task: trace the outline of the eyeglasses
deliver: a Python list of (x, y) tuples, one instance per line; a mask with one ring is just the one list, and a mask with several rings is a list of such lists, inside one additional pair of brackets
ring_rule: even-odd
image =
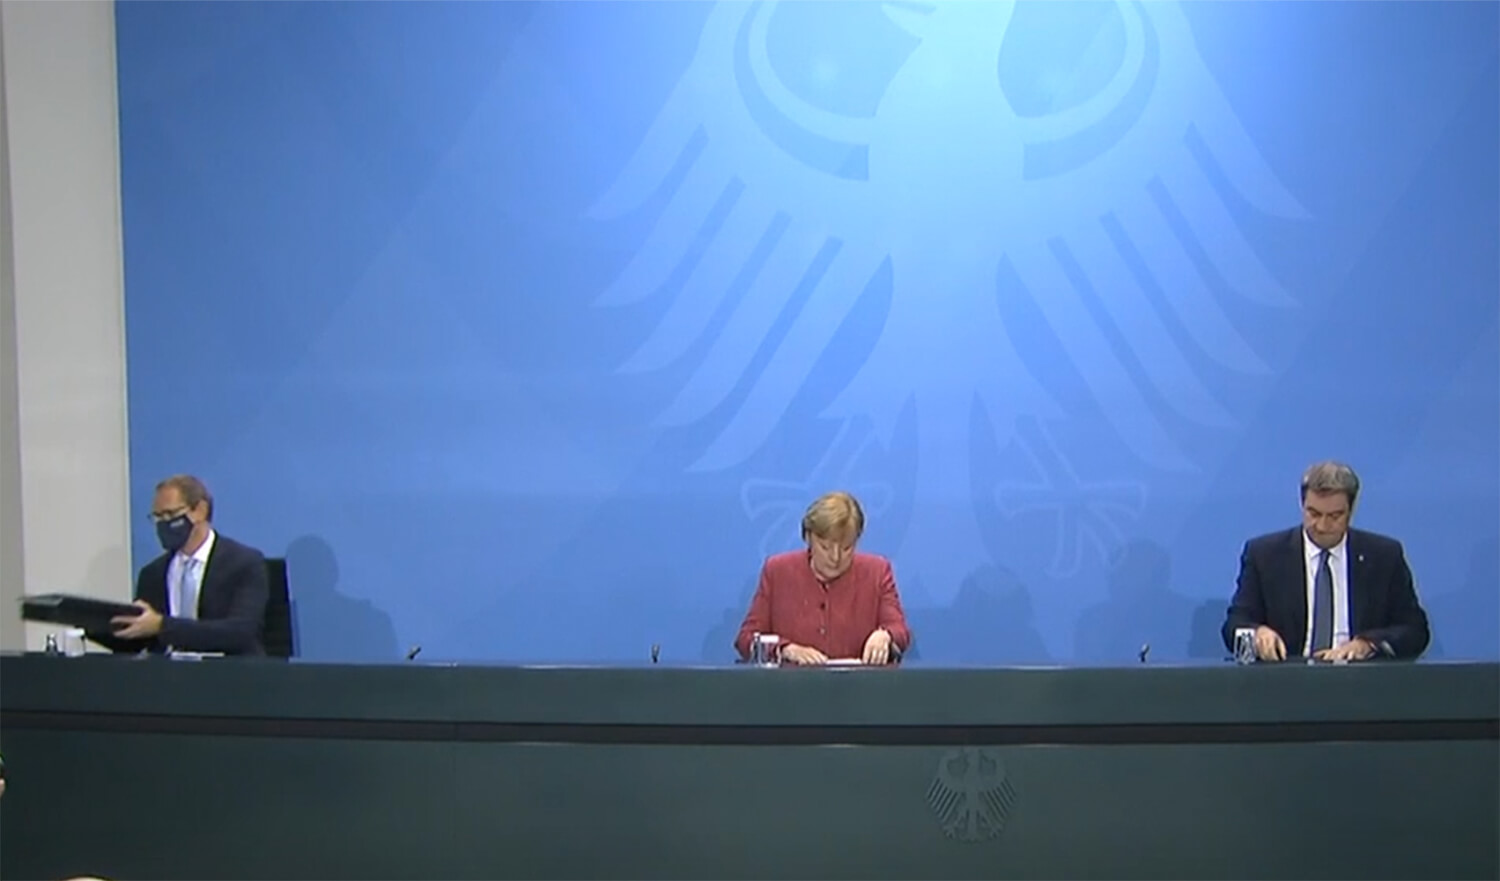
[(153, 524), (172, 520), (187, 513), (191, 509), (187, 506), (182, 506), (171, 511), (157, 512), (151, 512), (148, 516), (148, 520)]

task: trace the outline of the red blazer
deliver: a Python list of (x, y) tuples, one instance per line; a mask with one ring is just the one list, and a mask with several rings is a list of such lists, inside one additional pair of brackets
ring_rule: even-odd
[(882, 556), (857, 552), (848, 571), (825, 586), (812, 571), (807, 549), (774, 555), (763, 564), (759, 584), (734, 645), (742, 658), (749, 658), (753, 633), (777, 634), (783, 642), (816, 648), (830, 658), (860, 658), (869, 635), (877, 628), (884, 628), (891, 634), (894, 647), (903, 653), (909, 648), (912, 637), (903, 613), (890, 562)]

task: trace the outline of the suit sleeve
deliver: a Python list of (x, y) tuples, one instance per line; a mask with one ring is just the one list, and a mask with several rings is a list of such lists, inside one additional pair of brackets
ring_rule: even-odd
[[(156, 650), (160, 647), (156, 638), (124, 639), (115, 636), (111, 633), (95, 632), (87, 632), (85, 638), (113, 652), (134, 654), (144, 650)], [(152, 567), (148, 566), (138, 572), (134, 594), (134, 600), (144, 599), (146, 571)]]
[(751, 652), (751, 642), (755, 633), (775, 633), (771, 616), (771, 582), (767, 566), (763, 565), (757, 587), (735, 641), (735, 648), (742, 660), (748, 660)]
[(891, 634), (893, 644), (899, 652), (904, 654), (911, 646), (912, 635), (906, 620), (895, 582), (893, 570), (889, 562), (886, 562), (880, 583), (879, 614), (879, 626)]
[(1258, 563), (1248, 541), (1242, 551), (1239, 572), (1236, 581), (1236, 589), (1228, 607), (1226, 619), (1221, 629), (1221, 636), (1227, 650), (1233, 651), (1234, 631), (1239, 628), (1266, 626), (1267, 616), (1263, 587)]
[(1387, 625), (1355, 634), (1374, 644), (1381, 653), (1399, 658), (1416, 658), (1426, 650), (1430, 641), (1430, 630), (1428, 618), (1417, 597), (1412, 574), (1404, 555), (1404, 547), (1396, 544), (1394, 570), (1388, 588)]
[(199, 620), (170, 617), (164, 618), (159, 638), (162, 643), (184, 651), (241, 654), (252, 652), (258, 645), (269, 593), (268, 582), (263, 556), (253, 550), (237, 560), (225, 583), (230, 593), (229, 612), (223, 619)]

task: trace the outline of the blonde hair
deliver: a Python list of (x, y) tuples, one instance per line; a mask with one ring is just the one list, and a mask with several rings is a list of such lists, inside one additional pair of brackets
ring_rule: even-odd
[(854, 539), (861, 537), (864, 526), (864, 514), (857, 500), (848, 492), (836, 491), (821, 496), (809, 506), (802, 520), (802, 536), (806, 540), (810, 535), (825, 539), (847, 535)]

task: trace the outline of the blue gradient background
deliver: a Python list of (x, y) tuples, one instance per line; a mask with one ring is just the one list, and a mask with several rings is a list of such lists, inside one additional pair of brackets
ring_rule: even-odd
[[(419, 642), (430, 658), (639, 662), (657, 642), (666, 661), (724, 661), (763, 555), (795, 546), (801, 509), (828, 488), (854, 490), (871, 518), (863, 547), (892, 557), (924, 662), (1116, 662), (1150, 642), (1154, 658), (1220, 657), (1217, 632), (1245, 538), (1297, 522), (1297, 476), (1313, 459), (1344, 458), (1366, 481), (1355, 524), (1403, 539), (1435, 626), (1434, 657), (1500, 657), (1500, 255), (1500, 6), (1488, 3), (792, 3), (128, 3), (117, 4), (132, 494), (143, 515), (160, 476), (190, 470), (210, 482), (221, 531), (289, 559), (305, 658), (389, 660)], [(132, 539), (137, 566), (156, 551), (143, 518)]]

